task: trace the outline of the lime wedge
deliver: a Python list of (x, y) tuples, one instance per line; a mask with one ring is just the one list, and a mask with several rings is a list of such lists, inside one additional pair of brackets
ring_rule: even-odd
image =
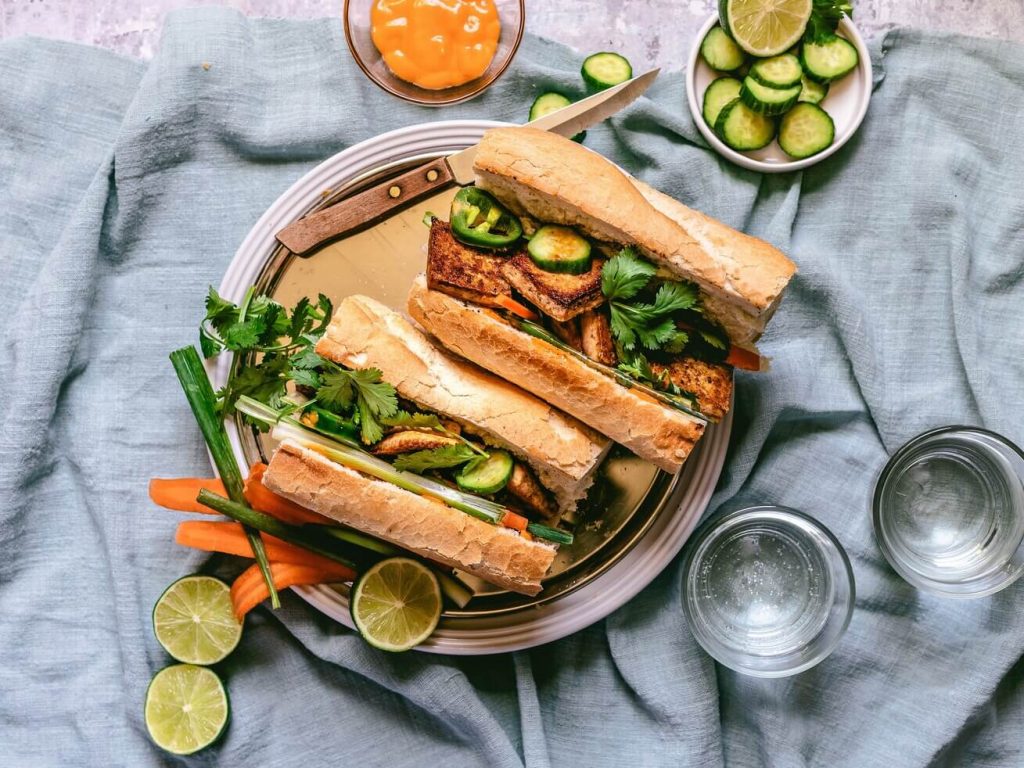
[(242, 625), (234, 616), (229, 586), (218, 579), (208, 576), (195, 575), (183, 577), (171, 584), (160, 597), (153, 609), (153, 622), (155, 635), (162, 646), (175, 660), (191, 664), (210, 665), (221, 661), (237, 646), (242, 634)]
[(784, 52), (800, 41), (805, 31), (812, 9), (812, 0), (719, 0), (720, 22), (737, 44), (749, 54), (760, 57), (770, 57)]
[(229, 719), (230, 711), (226, 690), (217, 675), (208, 668), (185, 664), (179, 664), (164, 668), (154, 676), (147, 691), (144, 714), (147, 729), (154, 742), (163, 749), (174, 754), (185, 755), (191, 754), (211, 744), (221, 735)]
[(350, 601), (350, 608), (354, 623), (365, 640), (371, 645), (382, 650), (395, 652), (409, 650), (427, 639), (437, 626), (441, 612), (441, 593), (437, 579), (430, 569), (415, 560), (404, 558), (391, 558), (378, 563), (366, 571), (353, 586)]

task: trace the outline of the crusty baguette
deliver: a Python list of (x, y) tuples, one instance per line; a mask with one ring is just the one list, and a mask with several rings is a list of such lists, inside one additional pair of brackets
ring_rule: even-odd
[(702, 288), (706, 314), (723, 325), (735, 343), (750, 343), (760, 336), (796, 266), (782, 253), (769, 244), (739, 232), (676, 201), (628, 175), (599, 154), (555, 134), (527, 127), (491, 129), (484, 134), (473, 162), (478, 186), (494, 194), (513, 210), (543, 222), (574, 226), (596, 240), (635, 247), (645, 256)]
[(594, 480), (596, 470), (610, 446), (608, 439), (516, 386), (442, 350), (396, 312), (370, 297), (357, 295), (345, 298), (338, 306), (326, 332), (317, 345), (316, 352), (349, 368), (375, 367), (381, 369), (384, 379), (395, 387), (400, 396), (428, 410), (450, 417), (489, 443), (508, 450), (531, 466), (547, 489), (554, 493), (562, 512), (574, 509)]
[(409, 295), (408, 310), (412, 318), (451, 350), (535, 394), (668, 472), (678, 471), (702, 434), (706, 423), (660, 403), (640, 392), (622, 386), (613, 379), (560, 350), (513, 327), (489, 310), (465, 302), (438, 291), (430, 291), (421, 275), (414, 282)]
[(547, 544), (522, 538), (510, 529), (484, 522), (434, 500), (419, 496), (384, 481), (362, 475), (292, 441), (285, 441), (278, 447), (264, 475), (263, 482), (273, 491), (309, 509), (422, 556), (468, 572), (498, 586), (528, 595), (535, 595), (542, 589), (541, 581), (556, 554), (555, 548)]

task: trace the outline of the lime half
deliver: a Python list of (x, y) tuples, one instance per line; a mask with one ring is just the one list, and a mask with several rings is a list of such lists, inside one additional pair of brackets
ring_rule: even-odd
[(720, 0), (720, 21), (731, 36), (747, 53), (760, 57), (770, 57), (784, 52), (799, 42), (805, 31), (812, 9), (812, 0)]
[(409, 650), (427, 639), (436, 627), (441, 614), (442, 600), (438, 580), (431, 570), (417, 561), (406, 558), (391, 558), (380, 562), (364, 572), (353, 587), (350, 599), (350, 608), (354, 623), (365, 640), (371, 645), (382, 650), (395, 652)]
[(237, 646), (242, 634), (242, 625), (234, 616), (229, 586), (222, 581), (210, 576), (193, 575), (184, 577), (171, 584), (160, 597), (153, 610), (153, 622), (155, 635), (162, 646), (175, 660), (191, 664), (210, 665), (221, 661)]
[(230, 713), (227, 693), (219, 677), (208, 668), (186, 664), (179, 664), (164, 668), (153, 677), (146, 694), (145, 721), (150, 736), (157, 745), (169, 752), (181, 755), (191, 754), (213, 743), (225, 729)]

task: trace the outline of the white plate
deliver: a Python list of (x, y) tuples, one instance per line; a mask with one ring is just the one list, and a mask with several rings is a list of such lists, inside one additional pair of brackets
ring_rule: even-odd
[[(433, 636), (418, 649), (425, 652), (470, 655), (511, 651), (540, 645), (569, 635), (607, 616), (645, 588), (677, 554), (704, 512), (722, 469), (732, 422), (731, 412), (722, 423), (709, 429), (685, 467), (678, 488), (679, 503), (672, 513), (659, 514), (645, 536), (617, 563), (585, 586), (543, 605), (484, 618), (443, 619)], [(358, 144), (326, 160), (301, 178), (265, 212), (239, 247), (218, 289), (223, 296), (237, 302), (254, 282), (276, 246), (273, 234), (303, 215), (322, 199), (322, 190), (339, 187), (384, 164), (433, 153), (451, 152), (478, 142), (485, 130), (498, 124), (489, 121), (463, 120), (422, 124), (389, 132)], [(327, 586), (295, 588), (296, 592), (320, 611), (352, 628), (347, 597)], [(224, 385), (231, 362), (223, 354), (209, 369), (215, 388)], [(245, 460), (233, 421), (227, 423), (230, 438), (241, 465)]]
[(870, 55), (864, 42), (853, 23), (844, 17), (839, 25), (837, 32), (855, 45), (859, 57), (858, 67), (848, 75), (830, 86), (829, 93), (820, 105), (834, 120), (836, 133), (834, 143), (818, 155), (795, 161), (785, 154), (774, 139), (767, 147), (752, 152), (738, 152), (725, 145), (703, 119), (702, 110), (704, 92), (709, 84), (722, 74), (710, 68), (699, 54), (701, 43), (706, 35), (719, 21), (717, 14), (708, 19), (694, 38), (690, 53), (686, 79), (687, 99), (694, 122), (706, 140), (717, 152), (731, 161), (747, 169), (769, 173), (787, 172), (806, 168), (830, 156), (849, 140), (859, 127), (867, 111), (872, 91), (872, 68)]

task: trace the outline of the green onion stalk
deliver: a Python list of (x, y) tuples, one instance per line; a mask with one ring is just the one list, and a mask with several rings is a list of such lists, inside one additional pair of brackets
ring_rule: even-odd
[[(243, 479), (222, 421), (216, 411), (216, 396), (210, 383), (201, 359), (193, 346), (189, 346), (173, 351), (170, 356), (171, 361), (225, 488), (231, 500), (237, 503), (245, 503)], [(246, 525), (245, 532), (256, 562), (267, 586), (273, 609), (280, 608), (280, 602), (271, 572), (269, 562), (261, 535), (258, 531)]]

